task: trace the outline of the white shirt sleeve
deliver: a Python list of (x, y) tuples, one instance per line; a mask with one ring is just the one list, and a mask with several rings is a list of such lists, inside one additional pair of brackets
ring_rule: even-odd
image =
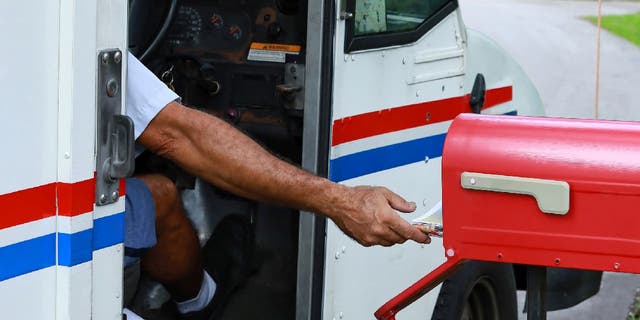
[(136, 58), (130, 53), (128, 53), (127, 74), (126, 113), (133, 121), (135, 138), (136, 140), (146, 128), (151, 121), (166, 105), (175, 100), (179, 99), (179, 96), (171, 90)]

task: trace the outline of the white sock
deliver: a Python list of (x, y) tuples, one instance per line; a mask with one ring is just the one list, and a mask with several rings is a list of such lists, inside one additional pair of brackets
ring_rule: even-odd
[(179, 313), (184, 314), (191, 312), (199, 311), (206, 307), (211, 301), (214, 296), (217, 286), (215, 282), (207, 272), (203, 270), (203, 279), (201, 287), (199, 292), (197, 296), (192, 299), (181, 302), (176, 302), (177, 310), (178, 308)]
[(130, 320), (144, 320), (143, 318), (136, 314), (132, 311), (126, 308), (123, 309), (123, 314), (126, 315), (127, 319)]

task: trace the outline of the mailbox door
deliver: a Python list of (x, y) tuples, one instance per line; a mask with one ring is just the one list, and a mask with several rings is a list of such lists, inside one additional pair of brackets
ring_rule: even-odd
[(640, 127), (637, 123), (566, 119), (463, 115), (454, 121), (444, 151), (443, 185), (444, 223), (448, 228), (444, 243), (447, 251), (465, 258), (556, 267), (625, 272), (640, 272), (635, 209), (640, 205), (640, 170), (636, 160), (640, 155), (636, 138), (640, 133)]

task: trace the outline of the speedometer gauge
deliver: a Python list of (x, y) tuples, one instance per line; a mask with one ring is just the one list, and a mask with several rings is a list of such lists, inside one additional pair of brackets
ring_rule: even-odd
[(167, 37), (168, 43), (173, 46), (180, 47), (188, 43), (197, 44), (199, 40), (200, 33), (202, 29), (202, 19), (200, 13), (194, 8), (185, 6), (181, 6), (178, 11), (178, 13), (172, 25), (172, 28)]
[(221, 29), (224, 25), (224, 20), (222, 16), (216, 13), (213, 13), (211, 17), (209, 22), (211, 27), (215, 30), (217, 30)]
[(242, 38), (243, 34), (243, 30), (237, 25), (230, 25), (225, 32), (225, 36), (233, 41), (238, 41)]

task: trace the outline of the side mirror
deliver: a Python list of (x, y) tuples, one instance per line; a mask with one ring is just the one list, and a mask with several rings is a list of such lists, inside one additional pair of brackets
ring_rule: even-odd
[(486, 90), (486, 85), (484, 75), (480, 73), (476, 75), (476, 76), (472, 90), (470, 96), (469, 104), (473, 113), (480, 114), (485, 102)]

